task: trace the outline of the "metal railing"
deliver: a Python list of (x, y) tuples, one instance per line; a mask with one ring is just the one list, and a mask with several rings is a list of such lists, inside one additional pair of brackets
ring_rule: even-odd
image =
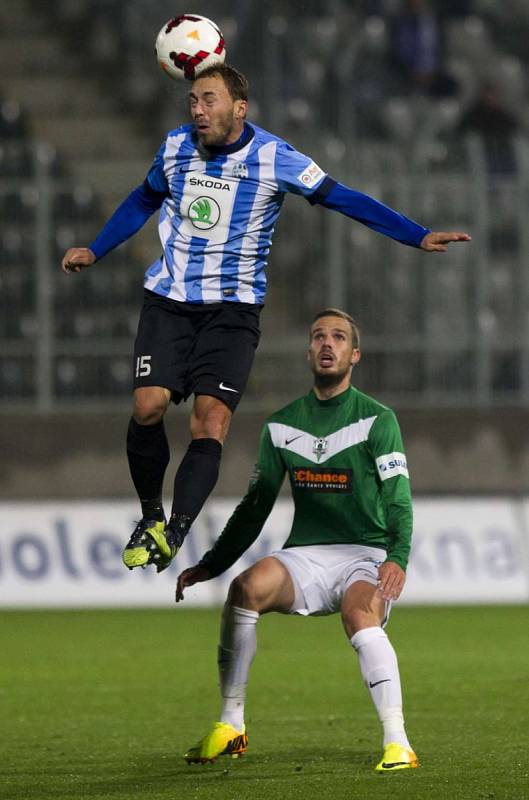
[[(269, 293), (263, 316), (263, 337), (245, 399), (246, 409), (271, 408), (305, 390), (309, 380), (304, 356), (308, 321), (323, 306), (340, 306), (358, 318), (363, 332), (364, 359), (354, 378), (359, 387), (399, 406), (525, 406), (529, 400), (529, 281), (525, 259), (528, 248), (529, 172), (521, 168), (515, 176), (489, 176), (478, 148), (465, 173), (435, 174), (415, 169), (387, 171), (387, 165), (370, 155), (369, 144), (312, 152), (330, 173), (428, 225), (443, 229), (468, 229), (474, 238), (471, 245), (453, 245), (446, 255), (429, 255), (397, 244), (340, 215), (312, 207), (299, 198), (288, 198), (277, 230), (268, 269)], [(102, 218), (84, 212), (66, 224), (57, 208), (57, 197), (76, 189), (67, 181), (53, 177), (45, 148), (36, 149), (35, 171), (32, 178), (0, 180), (0, 204), (3, 209), (0, 233), (0, 411), (17, 409), (45, 412), (62, 405), (83, 410), (98, 409), (129, 401), (133, 339), (141, 298), (141, 270), (147, 266), (122, 249), (79, 276), (63, 276), (59, 269), (61, 247), (86, 244), (99, 228)], [(153, 241), (152, 260), (158, 256), (158, 246)]]

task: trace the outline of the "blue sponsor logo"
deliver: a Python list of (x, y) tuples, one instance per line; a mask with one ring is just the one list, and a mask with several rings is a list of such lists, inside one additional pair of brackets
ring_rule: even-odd
[(392, 459), (385, 463), (381, 463), (379, 468), (381, 472), (401, 468), (407, 469), (407, 463), (405, 459), (400, 459)]

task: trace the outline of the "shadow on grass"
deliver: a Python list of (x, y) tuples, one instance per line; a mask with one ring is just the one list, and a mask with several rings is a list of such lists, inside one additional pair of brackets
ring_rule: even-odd
[(122, 797), (126, 799), (173, 796), (175, 791), (190, 793), (204, 787), (237, 786), (250, 788), (252, 783), (257, 784), (266, 791), (266, 784), (282, 783), (302, 786), (305, 781), (323, 779), (331, 784), (356, 775), (370, 773), (374, 763), (374, 753), (363, 750), (359, 751), (342, 748), (333, 750), (331, 746), (314, 748), (296, 747), (267, 750), (261, 753), (252, 752), (239, 759), (219, 758), (214, 764), (188, 765), (181, 756), (168, 755), (166, 751), (147, 753), (131, 765), (122, 764), (119, 771), (109, 775), (108, 764), (105, 769), (106, 775), (87, 774), (76, 776), (66, 773), (62, 775), (56, 771), (47, 775), (41, 771), (33, 783), (28, 775), (28, 785), (23, 786), (18, 779), (18, 785), (6, 786), (7, 793), (2, 792), (2, 800), (83, 800), (101, 798)]
[(107, 763), (88, 771), (86, 763), (76, 776), (68, 771), (53, 770), (25, 776), (26, 786), (18, 776), (13, 776), (13, 781), (5, 786), (0, 794), (3, 800), (103, 800), (107, 798), (123, 798), (127, 800), (174, 797), (176, 792), (186, 797), (224, 797), (222, 786), (232, 795), (239, 788), (241, 797), (259, 798), (284, 786), (285, 796), (293, 792), (300, 797), (304, 787), (325, 785), (328, 790), (340, 791), (347, 784), (352, 784), (379, 777), (373, 771), (378, 754), (357, 743), (357, 749), (336, 744), (330, 737), (328, 742), (315, 746), (267, 747), (260, 750), (252, 749), (243, 758), (235, 759), (222, 756), (214, 764), (188, 765), (181, 756), (163, 751), (141, 753), (133, 761), (116, 764)]
[[(220, 757), (214, 764), (188, 765), (182, 757), (168, 758), (166, 753), (152, 754), (144, 762), (143, 778), (129, 781), (128, 788), (144, 792), (147, 797), (149, 792), (158, 791), (190, 790), (202, 787), (214, 787), (224, 784), (232, 786), (258, 784), (264, 788), (267, 783), (302, 783), (306, 780), (323, 779), (327, 782), (340, 781), (348, 774), (368, 774), (374, 766), (373, 752), (344, 750), (329, 752), (329, 748), (312, 748), (309, 753), (306, 748), (294, 747), (289, 749), (268, 750), (263, 753), (250, 753), (239, 759)], [(114, 782), (97, 782), (92, 785), (92, 790), (86, 797), (110, 796), (123, 792), (127, 787), (121, 780), (113, 791)]]

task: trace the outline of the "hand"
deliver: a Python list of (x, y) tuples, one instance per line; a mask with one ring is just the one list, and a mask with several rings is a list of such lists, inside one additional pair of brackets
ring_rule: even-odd
[(446, 252), (448, 243), (453, 242), (467, 242), (472, 240), (469, 234), (460, 232), (431, 232), (422, 239), (420, 247), (427, 252)]
[(68, 274), (73, 272), (78, 273), (84, 268), (91, 266), (96, 260), (95, 254), (88, 248), (70, 248), (66, 253), (62, 261), (61, 267), (63, 271)]
[(196, 565), (186, 569), (178, 576), (175, 594), (175, 602), (178, 602), (184, 599), (183, 589), (198, 583), (209, 580), (211, 577), (209, 570), (205, 567), (200, 565)]
[(378, 574), (379, 579), (377, 588), (384, 600), (396, 600), (400, 595), (405, 583), (406, 575), (405, 571), (395, 562), (390, 561), (386, 561), (379, 567)]

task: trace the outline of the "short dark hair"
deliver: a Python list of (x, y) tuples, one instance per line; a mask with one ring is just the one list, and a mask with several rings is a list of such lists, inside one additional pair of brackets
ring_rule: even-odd
[(351, 329), (353, 348), (360, 348), (360, 330), (354, 318), (346, 312), (336, 308), (329, 307), (318, 312), (314, 317), (311, 323), (311, 328), (317, 320), (323, 317), (332, 316), (346, 320), (349, 324)]
[(203, 78), (220, 77), (223, 81), (232, 99), (248, 101), (249, 85), (247, 78), (235, 68), (230, 65), (218, 62), (211, 65), (205, 68), (196, 75), (194, 82)]

